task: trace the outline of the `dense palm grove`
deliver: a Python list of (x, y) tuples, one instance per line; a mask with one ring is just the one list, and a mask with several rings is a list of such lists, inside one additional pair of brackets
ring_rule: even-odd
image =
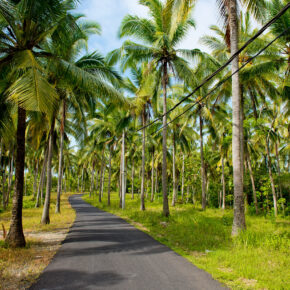
[[(287, 4), (288, 0), (240, 1), (244, 9), (239, 10), (235, 0), (217, 1), (224, 24), (210, 27), (215, 36), (203, 36), (200, 41), (210, 49), (210, 55), (198, 49), (180, 49), (179, 45), (195, 22), (191, 17), (195, 1), (173, 0), (140, 0), (140, 5), (146, 5), (150, 15), (145, 19), (129, 14), (120, 24), (119, 37), (124, 39), (123, 46), (104, 56), (98, 51), (87, 53), (89, 36), (101, 33), (101, 27), (96, 23), (86, 21), (84, 16), (75, 14), (76, 1), (70, 0), (37, 1), (33, 0), (0, 0), (0, 51), (1, 90), (0, 99), (0, 143), (2, 208), (12, 207), (12, 221), (6, 240), (11, 246), (25, 246), (21, 219), (23, 194), (31, 196), (36, 207), (43, 207), (43, 215), (39, 218), (43, 224), (50, 223), (49, 210), (61, 213), (60, 195), (63, 191), (84, 193), (88, 192), (110, 205), (110, 192), (120, 192), (120, 207), (124, 208), (126, 198), (140, 198), (140, 210), (146, 210), (146, 203), (163, 198), (163, 215), (170, 215), (170, 207), (178, 203), (200, 204), (204, 211), (208, 207), (224, 208), (234, 207), (235, 215), (233, 229), (233, 235), (245, 227), (244, 212), (268, 215), (289, 214), (289, 104), (290, 34), (290, 11), (285, 13), (261, 36), (250, 45), (227, 67), (168, 114), (165, 114), (230, 58), (232, 54), (257, 32), (253, 25), (254, 19), (262, 24), (272, 18)], [(57, 191), (56, 209), (50, 208), (51, 191)], [(255, 58), (251, 59), (272, 40), (284, 32), (281, 37)], [(230, 78), (231, 73), (245, 65), (239, 73)], [(218, 82), (223, 82), (215, 91), (211, 92)]]

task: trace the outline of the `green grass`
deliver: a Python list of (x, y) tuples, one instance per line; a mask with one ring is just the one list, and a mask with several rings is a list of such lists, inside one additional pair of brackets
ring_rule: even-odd
[[(49, 263), (60, 245), (60, 241), (53, 237), (53, 234), (62, 232), (64, 237), (75, 218), (75, 212), (71, 207), (68, 201), (69, 194), (62, 194), (61, 199), (61, 214), (55, 214), (56, 193), (53, 193), (51, 198), (50, 217), (51, 223), (48, 225), (42, 225), (40, 222), (43, 208), (34, 208), (35, 203), (31, 196), (24, 197), (23, 208), (23, 226), (26, 237), (26, 247), (17, 249), (9, 248), (3, 239), (3, 236), (0, 237), (0, 289), (28, 289), (31, 285)], [(3, 225), (8, 233), (10, 224), (11, 212), (11, 204), (8, 209), (0, 213), (0, 222), (1, 230)], [(28, 233), (35, 236), (27, 236)]]
[(106, 205), (106, 196), (104, 196), (103, 203), (99, 203), (95, 197), (84, 196), (84, 200), (99, 208), (117, 215), (123, 218), (180, 254), (199, 267), (207, 271), (215, 278), (233, 289), (290, 289), (290, 279), (289, 270), (290, 260), (289, 243), (290, 231), (290, 220), (279, 218), (275, 220), (258, 216), (246, 216), (247, 230), (234, 239), (231, 238), (231, 228), (233, 217), (232, 210), (208, 209), (204, 212), (190, 204), (178, 204), (175, 208), (171, 208), (171, 214), (168, 219), (161, 215), (162, 208), (161, 199), (152, 203), (146, 202), (146, 212), (140, 212), (140, 201), (137, 197), (133, 202), (128, 194), (126, 202), (126, 208), (123, 212), (119, 207), (119, 201), (116, 194), (112, 194), (111, 208)]
[[(56, 197), (56, 193), (52, 193), (51, 197), (50, 208), (50, 224), (46, 225), (43, 225), (40, 223), (43, 209), (43, 206), (35, 209), (35, 201), (33, 200), (33, 196), (25, 196), (23, 200), (23, 227), (24, 231), (28, 232), (35, 231), (54, 231), (63, 228), (69, 227), (75, 218), (75, 212), (71, 207), (68, 201), (69, 194), (62, 194), (61, 201), (61, 214), (56, 214), (55, 211)], [(10, 226), (11, 210), (11, 203), (5, 211), (0, 213), (0, 225), (2, 231), (2, 224), (3, 224), (8, 234), (8, 231)]]

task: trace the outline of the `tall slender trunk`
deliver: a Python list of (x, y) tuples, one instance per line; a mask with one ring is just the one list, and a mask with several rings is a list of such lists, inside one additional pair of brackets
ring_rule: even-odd
[(58, 177), (57, 194), (56, 207), (55, 212), (58, 213), (60, 213), (60, 198), (62, 191), (62, 185), (63, 171), (62, 167), (63, 161), (63, 157), (64, 137), (65, 124), (66, 112), (66, 101), (67, 100), (63, 99), (63, 103), (62, 116), (60, 131), (60, 147), (59, 158)]
[(100, 180), (99, 195), (99, 202), (102, 202), (102, 184), (103, 186), (102, 181), (103, 177), (104, 165), (104, 150), (103, 148), (102, 153), (101, 165)]
[(201, 169), (202, 187), (202, 209), (205, 210), (206, 208), (206, 184), (205, 167), (204, 161), (203, 144), (203, 122), (201, 114), (201, 108), (199, 113), (200, 133), (200, 151), (201, 165)]
[(278, 178), (279, 193), (279, 197), (281, 198), (283, 197), (282, 194), (281, 182), (280, 177), (281, 179), (280, 163), (279, 152), (278, 146), (278, 142), (279, 141), (275, 142), (275, 151), (277, 164)]
[(153, 202), (154, 198), (154, 151), (153, 149), (152, 156), (152, 161), (151, 176), (151, 200), (149, 201)]
[(51, 125), (49, 141), (48, 155), (47, 166), (47, 175), (46, 192), (45, 199), (42, 216), (41, 223), (44, 224), (49, 224), (50, 222), (50, 218), (49, 214), (50, 206), (51, 188), (52, 180), (52, 162), (53, 150), (53, 146), (54, 138), (53, 140), (54, 132), (55, 118), (53, 115), (53, 119)]
[(42, 193), (44, 185), (47, 162), (48, 148), (48, 146), (47, 145), (45, 151), (44, 156), (43, 165), (40, 177), (40, 181), (39, 182), (37, 194), (35, 207), (38, 208), (40, 204), (40, 197), (41, 199), (41, 204), (42, 202)]
[(36, 164), (34, 175), (33, 191), (33, 196), (35, 199), (37, 192), (37, 186), (38, 172), (39, 164), (39, 160), (37, 157)]
[(77, 181), (77, 191), (79, 194), (79, 176), (78, 174)]
[(254, 177), (252, 169), (250, 157), (248, 152), (246, 155), (247, 163), (249, 171), (252, 187), (254, 203), (255, 206), (256, 214), (260, 213), (259, 212), (257, 199), (256, 192)]
[(172, 160), (173, 166), (173, 191), (172, 202), (172, 206), (175, 206), (176, 200), (177, 196), (176, 198), (176, 162), (175, 158), (176, 152), (175, 135), (174, 131), (173, 133), (173, 162)]
[(102, 188), (101, 192), (101, 196), (103, 199), (104, 186), (104, 182), (106, 167), (104, 163), (104, 167), (102, 177), (102, 183), (101, 188)]
[(182, 157), (182, 181), (181, 194), (182, 202), (183, 204), (184, 194), (184, 179), (185, 163), (185, 156), (183, 152)]
[(97, 171), (96, 178), (95, 183), (96, 181), (95, 189), (96, 193), (97, 193), (99, 185), (98, 185), (99, 171), (98, 169)]
[(131, 199), (134, 199), (134, 157), (132, 160), (132, 171), (131, 175), (132, 177), (131, 178), (132, 182), (131, 180), (132, 184), (132, 194), (131, 192), (132, 196), (131, 194)]
[(109, 148), (109, 169), (108, 184), (108, 199), (107, 203), (109, 207), (111, 203), (110, 199), (111, 185), (111, 167), (112, 151), (112, 144)]
[(84, 167), (83, 165), (82, 170), (81, 185), (81, 193), (85, 192), (84, 191)]
[[(145, 209), (145, 170), (145, 144), (146, 132), (144, 127), (142, 131), (142, 155), (141, 180), (141, 210), (144, 211)], [(146, 125), (146, 112), (145, 105), (142, 112), (142, 123), (143, 127)]]
[[(242, 167), (242, 151), (243, 149), (241, 145), (241, 131), (243, 126), (241, 120), (242, 119), (241, 114), (241, 102), (240, 85), (239, 74), (237, 73), (232, 76), (232, 107), (233, 115), (232, 144), (233, 168), (234, 190), (234, 216), (232, 230), (232, 235), (237, 235), (240, 231), (246, 227), (245, 220), (244, 201), (243, 186), (243, 182), (242, 177), (243, 173), (241, 169)], [(238, 27), (237, 4), (237, 0), (229, 0), (229, 13), (231, 48), (231, 53), (232, 55), (238, 51), (238, 45), (239, 41), (238, 34)], [(236, 72), (239, 68), (239, 57), (237, 56), (232, 62), (232, 72)]]
[(94, 181), (95, 169), (95, 165), (93, 161), (91, 175), (91, 179), (90, 190), (89, 197), (91, 197), (94, 187)]
[(158, 198), (159, 198), (158, 191), (158, 167), (157, 169), (158, 165), (158, 163), (155, 171), (155, 195), (156, 193)]
[(162, 164), (162, 181), (163, 203), (163, 215), (167, 217), (170, 213), (169, 211), (168, 198), (168, 194), (167, 190), (168, 186), (167, 184), (168, 180), (167, 175), (167, 89), (168, 77), (167, 66), (167, 62), (166, 59), (163, 63), (163, 81), (162, 79), (163, 87), (163, 126), (162, 135), (163, 139), (162, 146), (162, 157), (163, 155)]
[[(240, 114), (240, 132), (241, 154), (241, 159), (240, 166), (241, 164), (242, 181), (242, 185), (244, 185), (244, 149), (246, 142), (244, 138), (244, 130), (243, 125), (245, 116), (244, 115), (244, 90), (243, 85), (240, 85), (240, 98), (241, 102), (240, 109), (241, 113)], [(247, 195), (245, 199), (244, 197), (244, 200), (247, 199)], [(245, 195), (244, 196), (245, 198)]]
[(270, 140), (269, 139), (269, 133), (266, 139), (266, 150), (268, 162), (268, 168), (271, 185), (273, 198), (274, 213), (276, 217), (277, 215), (277, 198), (275, 188), (274, 180), (273, 178), (271, 166), (272, 166), (271, 163), (269, 144)]
[(125, 169), (125, 130), (123, 130), (122, 139), (122, 208), (124, 211), (125, 207), (125, 196), (126, 192), (125, 177), (126, 176)]
[(20, 107), (18, 107), (18, 112), (17, 135), (17, 141), (16, 162), (15, 175), (16, 191), (14, 192), (10, 228), (5, 240), (9, 246), (14, 247), (24, 247), (26, 243), (25, 238), (23, 233), (22, 218), (23, 191), (24, 178), (25, 156), (25, 141), (26, 119), (26, 111)]
[(225, 205), (226, 189), (225, 179), (224, 164), (224, 156), (222, 156), (222, 209), (225, 209)]
[(122, 208), (122, 161), (123, 157), (122, 154), (122, 150), (121, 148), (120, 161), (120, 166), (119, 181), (119, 207)]

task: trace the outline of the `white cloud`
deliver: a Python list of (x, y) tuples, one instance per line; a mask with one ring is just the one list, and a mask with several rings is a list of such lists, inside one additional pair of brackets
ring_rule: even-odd
[[(140, 17), (148, 17), (148, 12), (147, 8), (139, 4), (139, 0), (83, 0), (80, 5), (77, 11), (85, 14), (89, 20), (93, 20), (99, 22), (102, 27), (102, 36), (93, 37), (90, 41), (90, 47), (92, 51), (97, 49), (105, 53), (120, 46), (122, 42), (117, 37), (117, 33), (121, 22), (125, 15), (128, 14), (138, 15)], [(217, 24), (218, 15), (217, 12), (216, 0), (198, 0), (193, 15), (197, 25), (196, 29), (192, 29), (188, 32), (188, 36), (183, 40), (180, 46), (182, 48), (199, 48), (203, 50), (208, 50), (198, 42), (201, 36), (205, 34), (210, 34), (209, 26), (213, 24)]]
[(209, 28), (212, 25), (217, 24), (218, 20), (218, 14), (216, 10), (216, 3), (215, 5), (216, 0), (201, 0), (197, 2), (197, 3), (195, 8), (193, 12), (193, 18), (196, 23), (196, 28), (189, 31), (187, 36), (182, 42), (180, 46), (181, 48), (185, 48), (189, 49), (198, 48), (204, 51), (209, 52), (208, 48), (202, 45), (198, 40), (204, 35), (208, 35), (212, 34)]
[(146, 7), (142, 5), (139, 4), (139, 0), (123, 0), (122, 2), (124, 3), (128, 10), (128, 13), (131, 14), (136, 15), (140, 17), (146, 17), (148, 15), (148, 11)]

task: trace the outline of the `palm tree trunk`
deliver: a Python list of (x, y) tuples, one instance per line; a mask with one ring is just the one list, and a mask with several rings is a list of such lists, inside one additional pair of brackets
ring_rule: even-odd
[(163, 202), (163, 215), (167, 217), (170, 215), (168, 201), (168, 196), (167, 187), (168, 189), (167, 180), (167, 128), (167, 87), (168, 79), (167, 64), (166, 59), (163, 63), (163, 81), (162, 79), (163, 87), (163, 126), (162, 135), (163, 139), (162, 146), (162, 157), (163, 155), (162, 164), (162, 180)]
[(11, 219), (10, 228), (5, 240), (8, 245), (12, 247), (24, 247), (26, 243), (25, 238), (23, 233), (22, 218), (23, 191), (24, 178), (25, 156), (25, 141), (26, 119), (26, 111), (20, 107), (18, 107), (18, 112), (17, 135), (17, 141), (16, 162), (15, 175), (16, 191), (14, 192), (12, 208), (12, 214)]
[[(142, 132), (142, 155), (141, 180), (141, 210), (144, 211), (145, 209), (145, 170), (145, 141), (146, 135), (145, 128), (143, 128)], [(142, 123), (143, 127), (146, 125), (146, 116), (145, 105), (142, 112)]]
[(111, 184), (111, 167), (112, 151), (112, 146), (110, 146), (109, 149), (109, 169), (108, 184), (108, 201), (107, 203), (109, 207), (111, 202), (110, 200)]
[(199, 113), (200, 133), (200, 149), (201, 165), (201, 169), (202, 187), (202, 210), (205, 210), (206, 208), (206, 184), (205, 167), (204, 161), (203, 146), (203, 122), (201, 114), (201, 109)]
[(77, 181), (78, 179), (77, 184), (77, 191), (79, 194), (79, 176), (78, 174), (78, 178)]
[(122, 158), (123, 158), (122, 154), (122, 150), (121, 148), (120, 161), (120, 165), (119, 180), (119, 208), (122, 208)]
[(37, 157), (36, 164), (36, 165), (34, 173), (34, 177), (33, 190), (33, 196), (35, 199), (37, 192), (36, 194), (37, 190), (37, 184), (38, 172), (39, 164), (39, 160)]
[(96, 181), (96, 185), (95, 189), (96, 193), (97, 193), (99, 185), (98, 185), (99, 171), (98, 169), (97, 171), (96, 178), (95, 183)]
[(156, 193), (159, 200), (158, 189), (158, 167), (157, 169), (158, 165), (158, 163), (155, 171), (155, 195)]
[(81, 192), (83, 195), (84, 189), (84, 167), (83, 165), (82, 170), (81, 185)]
[(49, 141), (48, 155), (47, 166), (47, 175), (46, 192), (44, 205), (41, 222), (43, 224), (49, 224), (50, 222), (50, 218), (49, 214), (50, 206), (51, 188), (52, 180), (52, 166), (53, 146), (53, 138), (54, 132), (55, 118), (53, 115), (53, 119), (51, 125)]
[(132, 193), (131, 198), (133, 201), (134, 197), (134, 157), (132, 160), (132, 174), (131, 172), (132, 179), (131, 177), (132, 183)]
[(104, 165), (104, 148), (102, 151), (101, 167), (100, 177), (100, 181), (99, 196), (99, 202), (102, 202), (102, 184), (103, 186), (102, 181), (103, 177)]
[(183, 152), (182, 157), (183, 157), (182, 162), (182, 183), (181, 192), (182, 202), (183, 204), (184, 194), (184, 179), (185, 163), (185, 156)]
[(102, 177), (102, 183), (101, 188), (102, 188), (101, 192), (101, 196), (103, 199), (104, 186), (104, 182), (106, 167), (104, 163), (104, 167)]
[(90, 190), (89, 197), (91, 197), (94, 187), (94, 181), (95, 169), (95, 165), (93, 161), (91, 175), (91, 179)]
[(154, 151), (153, 149), (152, 156), (152, 161), (151, 176), (151, 200), (149, 201), (153, 202), (154, 198)]
[(125, 196), (126, 192), (125, 177), (125, 130), (123, 130), (122, 139), (122, 208), (124, 211), (125, 207)]
[(46, 168), (47, 164), (48, 146), (47, 146), (45, 150), (44, 156), (43, 165), (40, 177), (38, 188), (37, 194), (35, 207), (38, 208), (40, 204), (40, 196), (41, 198), (41, 204), (42, 202), (42, 195), (43, 187), (45, 179)]
[(225, 205), (226, 189), (225, 179), (224, 164), (224, 156), (222, 156), (222, 209), (225, 209)]
[(274, 181), (272, 173), (271, 165), (271, 161), (269, 149), (269, 144), (270, 140), (269, 139), (269, 134), (266, 139), (266, 150), (268, 162), (268, 168), (271, 185), (273, 198), (274, 213), (276, 217), (277, 215), (277, 199), (276, 194)]
[(256, 212), (257, 215), (259, 212), (257, 199), (256, 192), (254, 177), (252, 169), (250, 157), (248, 152), (246, 156), (246, 158), (250, 176), (252, 187), (254, 203)]
[[(232, 230), (232, 235), (237, 235), (240, 231), (246, 227), (245, 221), (244, 202), (243, 185), (243, 181), (242, 177), (243, 173), (241, 169), (242, 158), (241, 133), (242, 128), (241, 115), (241, 103), (240, 84), (239, 75), (237, 72), (232, 78), (232, 107), (233, 115), (232, 144), (233, 168), (234, 190), (234, 216)], [(229, 0), (230, 35), (231, 43), (231, 54), (233, 55), (238, 49), (238, 27), (237, 4), (237, 0)], [(232, 72), (236, 72), (239, 68), (239, 59), (237, 56), (232, 63)]]
[(58, 178), (57, 193), (56, 208), (55, 212), (58, 213), (60, 213), (60, 198), (62, 191), (62, 184), (63, 172), (62, 168), (63, 158), (64, 136), (64, 132), (66, 113), (66, 102), (64, 98), (63, 100), (63, 104), (62, 117), (60, 131), (60, 146), (59, 159)]
[(277, 165), (278, 176), (279, 180), (278, 178), (279, 192), (279, 197), (282, 198), (283, 198), (282, 193), (281, 182), (280, 177), (281, 179), (280, 161), (279, 154), (278, 146), (278, 142), (275, 142), (275, 150)]
[(176, 153), (175, 136), (174, 131), (173, 133), (173, 162), (172, 160), (173, 166), (173, 193), (172, 202), (172, 206), (175, 206), (176, 198), (176, 162), (175, 158)]

